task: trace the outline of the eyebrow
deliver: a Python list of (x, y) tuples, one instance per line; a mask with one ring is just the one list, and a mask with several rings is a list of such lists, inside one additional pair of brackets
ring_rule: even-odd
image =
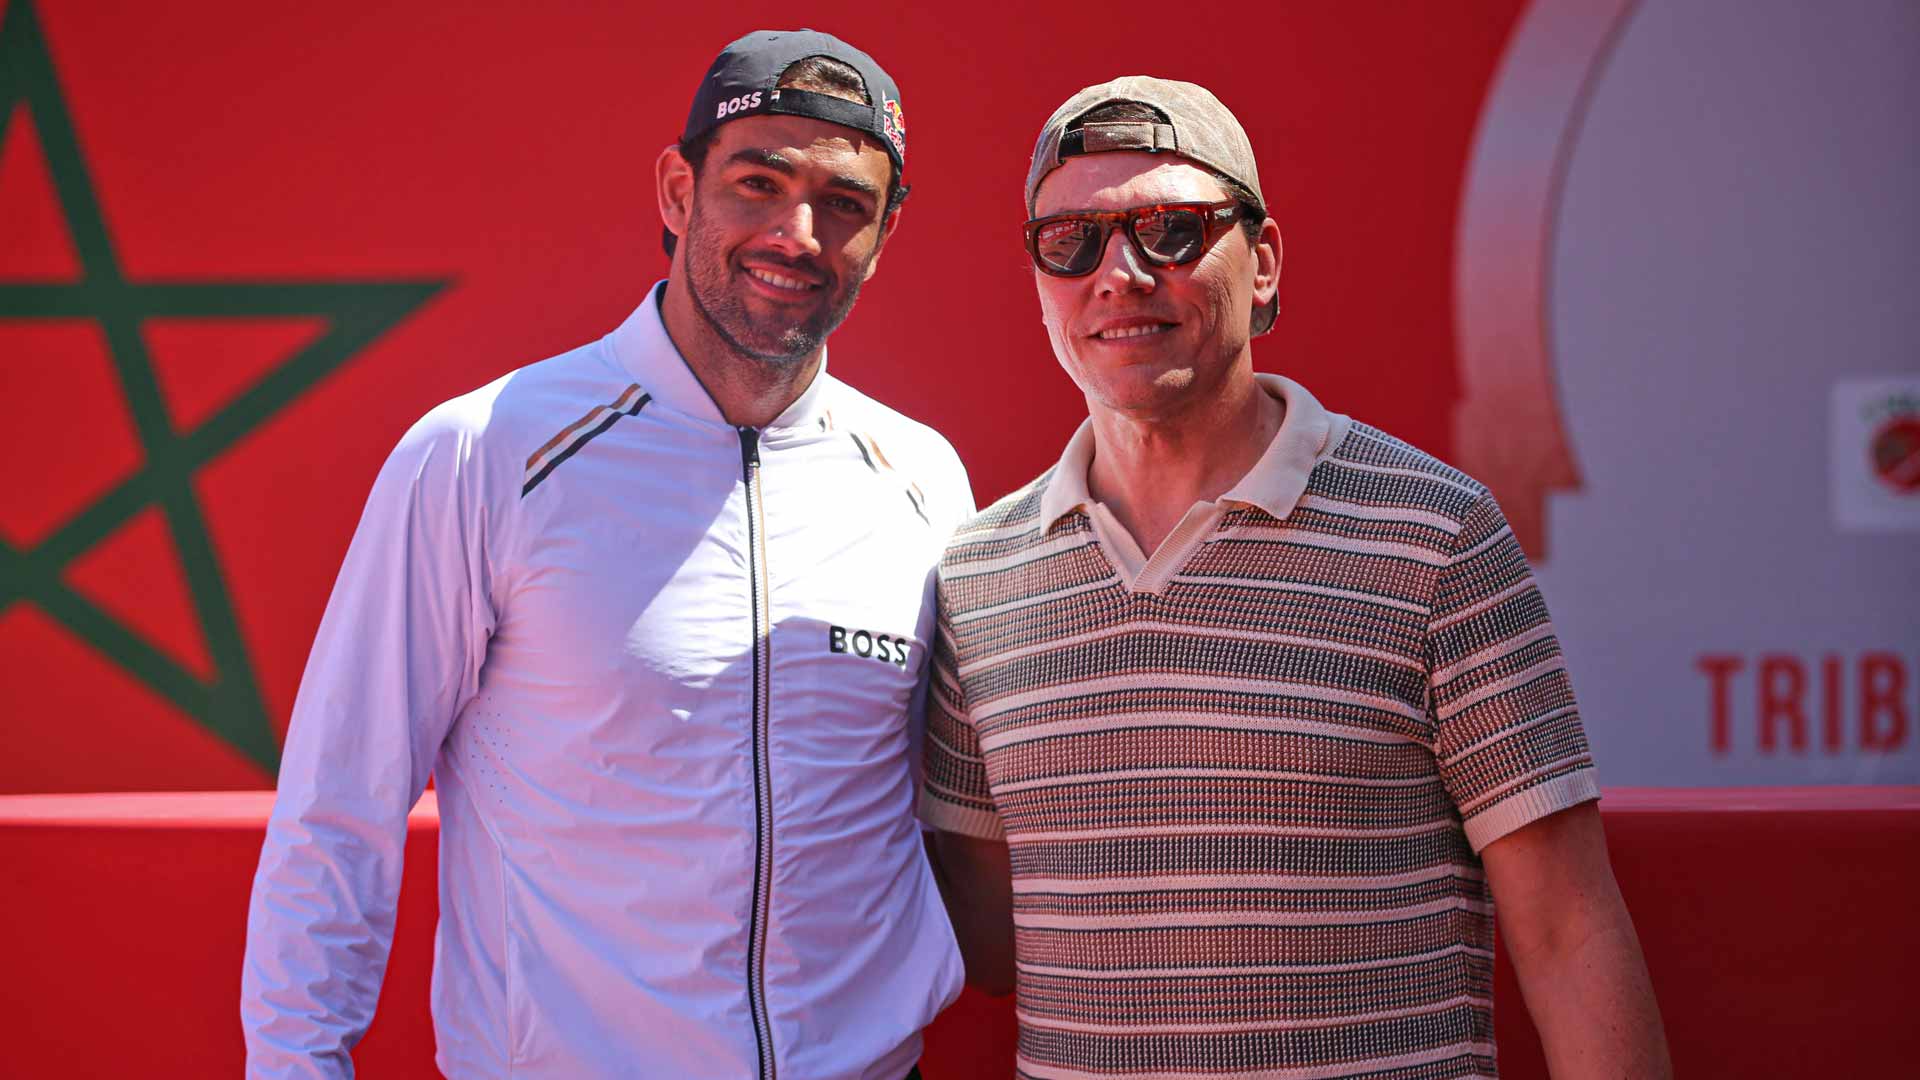
[[(748, 147), (735, 151), (728, 159), (729, 163), (738, 163), (757, 166), (791, 177), (797, 174), (796, 168), (790, 160), (776, 152), (759, 148)], [(827, 181), (829, 186), (853, 191), (877, 200), (881, 194), (880, 189), (870, 182), (858, 177), (841, 174), (836, 174)]]

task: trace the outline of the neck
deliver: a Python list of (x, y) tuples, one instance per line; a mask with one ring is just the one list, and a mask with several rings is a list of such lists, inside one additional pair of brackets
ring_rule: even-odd
[(824, 346), (797, 360), (773, 361), (739, 351), (721, 336), (694, 299), (682, 273), (670, 274), (660, 313), (669, 338), (728, 423), (737, 427), (766, 427), (805, 392), (821, 368)]
[(1096, 447), (1088, 476), (1088, 492), (1106, 507), (1149, 555), (1196, 502), (1215, 500), (1235, 485), (1257, 462), (1282, 424), (1285, 406), (1262, 389), (1252, 377), (1250, 357), (1243, 357), (1218, 391), (1174, 412), (1134, 415), (1088, 403)]

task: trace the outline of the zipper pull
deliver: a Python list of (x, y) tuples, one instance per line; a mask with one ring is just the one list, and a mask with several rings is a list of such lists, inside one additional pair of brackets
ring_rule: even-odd
[(743, 475), (750, 475), (760, 465), (759, 450), (759, 434), (756, 428), (740, 427), (738, 431), (741, 443)]

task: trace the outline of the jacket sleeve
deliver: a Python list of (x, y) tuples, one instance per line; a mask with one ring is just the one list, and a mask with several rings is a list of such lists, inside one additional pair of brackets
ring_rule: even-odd
[(487, 546), (488, 517), (473, 436), (436, 411), (411, 430), (389, 458), (377, 479), (323, 617), (291, 718), (274, 806), (252, 891), (240, 1005), (250, 1078), (352, 1077), (351, 1050), (371, 1022), (391, 946), (409, 810), (420, 796), (456, 714), (477, 689), (480, 665), (494, 624)]

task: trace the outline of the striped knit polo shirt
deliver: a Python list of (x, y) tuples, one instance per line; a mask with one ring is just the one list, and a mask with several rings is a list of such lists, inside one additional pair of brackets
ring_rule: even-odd
[(1021, 1077), (1393, 1077), (1400, 1080), (1493, 1076), (1493, 904), (1477, 851), (1524, 824), (1599, 795), (1561, 652), (1528, 565), (1501, 512), (1483, 485), (1395, 438), (1326, 410), (1296, 382), (1262, 374), (1261, 386), (1286, 404), (1282, 427), (1254, 469), (1218, 501), (1198, 503), (1149, 559), (1085, 489), (1092, 428), (1084, 424), (1054, 468), (984, 511), (956, 534), (943, 560), (921, 814), (933, 828), (1009, 842), (1013, 881)]

